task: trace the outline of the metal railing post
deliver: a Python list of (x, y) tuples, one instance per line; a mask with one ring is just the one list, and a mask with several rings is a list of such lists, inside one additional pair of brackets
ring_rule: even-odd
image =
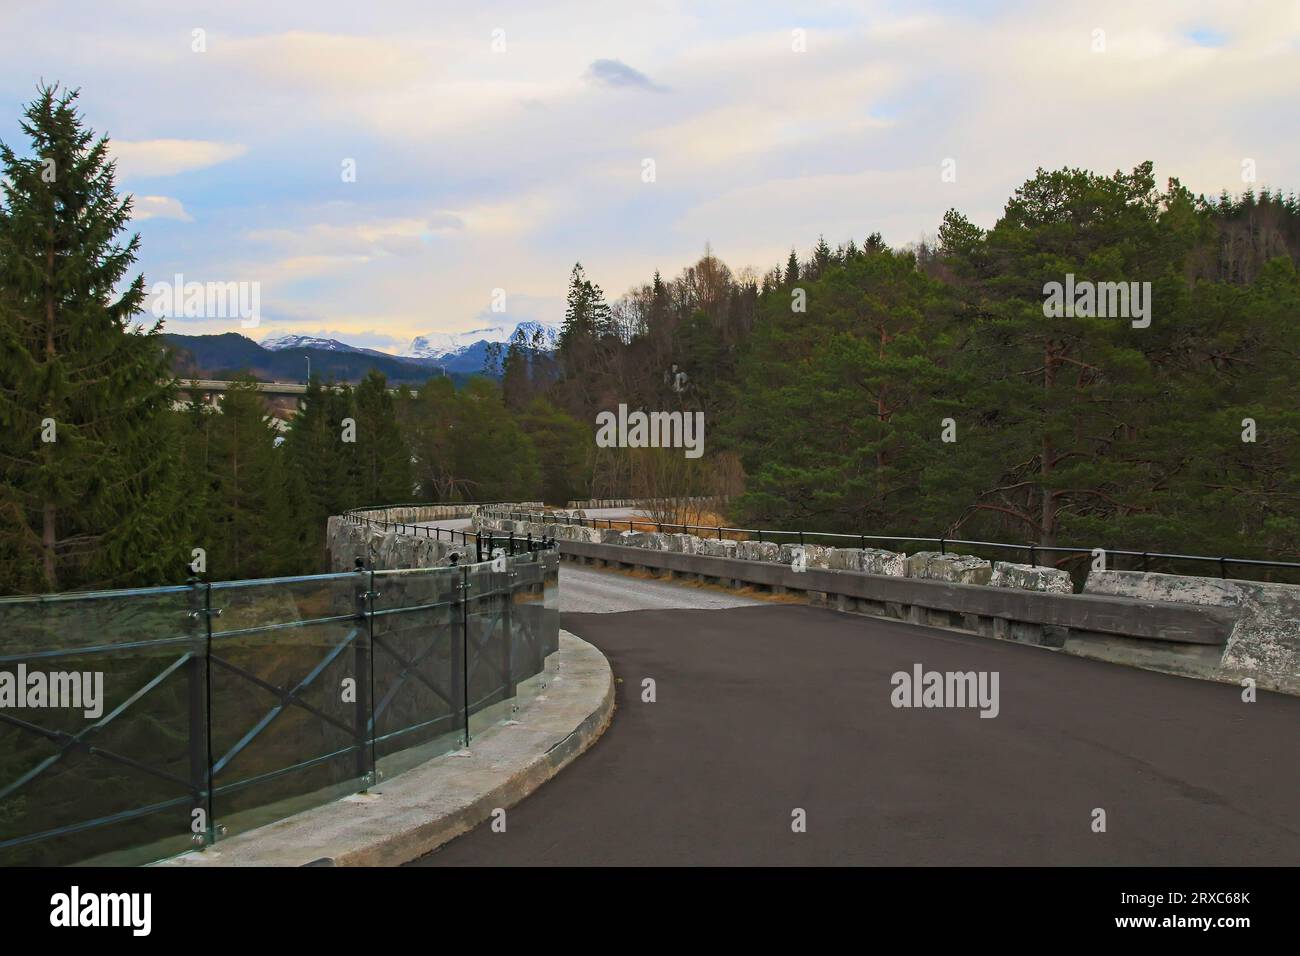
[(211, 755), (211, 686), (210, 682), (211, 628), (211, 585), (195, 577), (190, 579), (190, 616), (195, 625), (192, 629), (190, 655), (186, 668), (187, 690), (189, 697), (188, 741), (190, 782), (196, 809), (202, 809), (205, 822), (202, 833), (192, 833), (196, 843), (204, 849), (215, 841), (216, 835)]
[(466, 690), (466, 665), (465, 661), (467, 646), (464, 633), (465, 623), (461, 582), (461, 569), (452, 564), (447, 573), (447, 581), (450, 598), (447, 611), (447, 625), (449, 641), (449, 706), (454, 728), (462, 728), (464, 743), (468, 746), (468, 728)]
[(516, 689), (513, 672), (513, 648), (514, 636), (512, 630), (512, 605), (513, 595), (512, 580), (515, 575), (511, 565), (511, 559), (508, 559), (506, 564), (504, 592), (504, 601), (501, 618), (503, 634), (503, 665), (504, 689), (503, 701), (515, 697)]
[(465, 745), (468, 749), (470, 743), (468, 635), (469, 631), (468, 611), (470, 583), (468, 566), (461, 568), (460, 595), (461, 599), (460, 634), (462, 648), (461, 659), (461, 695), (465, 741)]
[(353, 675), (355, 683), (354, 726), (355, 769), (357, 777), (363, 782), (363, 791), (373, 783), (373, 764), (369, 757), (369, 730), (372, 718), (371, 703), (372, 682), (370, 644), (373, 640), (373, 622), (374, 574), (373, 567), (364, 567), (359, 558), (356, 567), (358, 578), (356, 600), (358, 634), (353, 642)]

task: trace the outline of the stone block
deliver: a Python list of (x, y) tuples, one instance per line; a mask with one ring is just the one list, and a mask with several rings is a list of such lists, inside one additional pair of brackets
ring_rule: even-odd
[(738, 542), (730, 539), (711, 539), (703, 538), (698, 540), (697, 554), (716, 557), (735, 558)]
[(988, 584), (992, 575), (992, 566), (990, 562), (973, 556), (924, 551), (911, 555), (907, 560), (908, 576), (914, 578), (936, 580), (952, 583), (971, 584)]
[(797, 548), (802, 548), (805, 554), (807, 568), (819, 568), (824, 569), (828, 568), (829, 554), (833, 549), (823, 546), (809, 544), (804, 546), (795, 543), (780, 544), (779, 561), (785, 564), (792, 564)]
[(1056, 593), (1073, 593), (1073, 584), (1068, 572), (1060, 569), (1002, 562), (996, 562), (989, 582), (991, 586)]
[(736, 555), (739, 559), (754, 561), (776, 561), (779, 557), (779, 546), (772, 542), (742, 541), (737, 543)]
[(672, 534), (667, 536), (668, 540), (668, 550), (685, 554), (697, 554), (700, 539), (694, 536), (682, 533), (684, 534)]
[(861, 550), (861, 571), (871, 574), (901, 577), (906, 576), (907, 570), (906, 564), (907, 558), (905, 554), (881, 549), (870, 548)]
[(862, 553), (860, 549), (844, 548), (832, 548), (828, 556), (828, 565), (831, 570), (862, 571)]

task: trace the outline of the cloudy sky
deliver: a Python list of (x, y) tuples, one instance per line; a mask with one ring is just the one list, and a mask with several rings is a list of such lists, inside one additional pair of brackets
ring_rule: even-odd
[[(577, 259), (612, 298), (659, 270), (674, 275), (709, 244), (732, 267), (769, 268), (824, 235), (831, 244), (879, 231), (895, 246), (933, 235), (945, 209), (956, 206), (982, 225), (992, 225), (1010, 192), (1040, 167), (1129, 168), (1146, 159), (1200, 193), (1243, 190), (1243, 161), (1253, 161), (1257, 187), (1300, 188), (1294, 96), (1300, 88), (1300, 4), (1293, 0), (1041, 2), (592, 2), (446, 3), (432, 0), (218, 0), (0, 0), (0, 140), (20, 146), (17, 115), (41, 79), (80, 87), (87, 122), (113, 139), (122, 188), (135, 194), (145, 279), (261, 282), (262, 321), (253, 338), (302, 331), (396, 352), (418, 333), (461, 331), (506, 320), (560, 319), (568, 273)], [(240, 332), (238, 320), (174, 320), (169, 332)], [(506, 289), (507, 316), (488, 311), (495, 288)], [(654, 182), (643, 181), (646, 159), (654, 161)]]

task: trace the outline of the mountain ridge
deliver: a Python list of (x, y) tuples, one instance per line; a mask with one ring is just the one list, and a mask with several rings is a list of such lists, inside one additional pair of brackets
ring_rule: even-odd
[(401, 353), (395, 354), (353, 345), (338, 339), (298, 334), (273, 335), (259, 342), (235, 332), (200, 335), (163, 333), (175, 351), (173, 370), (181, 377), (225, 377), (247, 371), (260, 379), (276, 381), (305, 381), (308, 359), (313, 373), (336, 381), (359, 381), (372, 368), (380, 371), (395, 384), (418, 384), (441, 373), (460, 382), (471, 375), (484, 374), (489, 350), (493, 344), (506, 344), (521, 329), (531, 346), (535, 340), (542, 351), (554, 350), (559, 335), (556, 326), (528, 319), (518, 323), (477, 329), (462, 333), (431, 333), (413, 338)]

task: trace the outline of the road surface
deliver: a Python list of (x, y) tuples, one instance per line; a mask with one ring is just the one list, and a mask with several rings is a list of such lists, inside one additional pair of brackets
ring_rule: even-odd
[[(508, 813), (505, 834), (481, 825), (415, 865), (943, 864), (1290, 865), (1300, 864), (1300, 698), (1263, 693), (1256, 704), (1242, 703), (1239, 689), (1072, 657), (1035, 648), (815, 608), (767, 603), (702, 611), (693, 604), (706, 591), (565, 566), (560, 580), (564, 607), (615, 613), (563, 613), (561, 625), (596, 645), (609, 657), (616, 677), (618, 708), (610, 729), (588, 752)], [(926, 670), (999, 672), (999, 714), (989, 720), (973, 709), (894, 708), (891, 677), (920, 663)], [(642, 702), (643, 679), (655, 680), (655, 703)], [(793, 832), (796, 811), (804, 812), (807, 832)], [(610, 592), (615, 576), (626, 584), (623, 599)], [(1106, 832), (1094, 832), (1101, 810)]]

